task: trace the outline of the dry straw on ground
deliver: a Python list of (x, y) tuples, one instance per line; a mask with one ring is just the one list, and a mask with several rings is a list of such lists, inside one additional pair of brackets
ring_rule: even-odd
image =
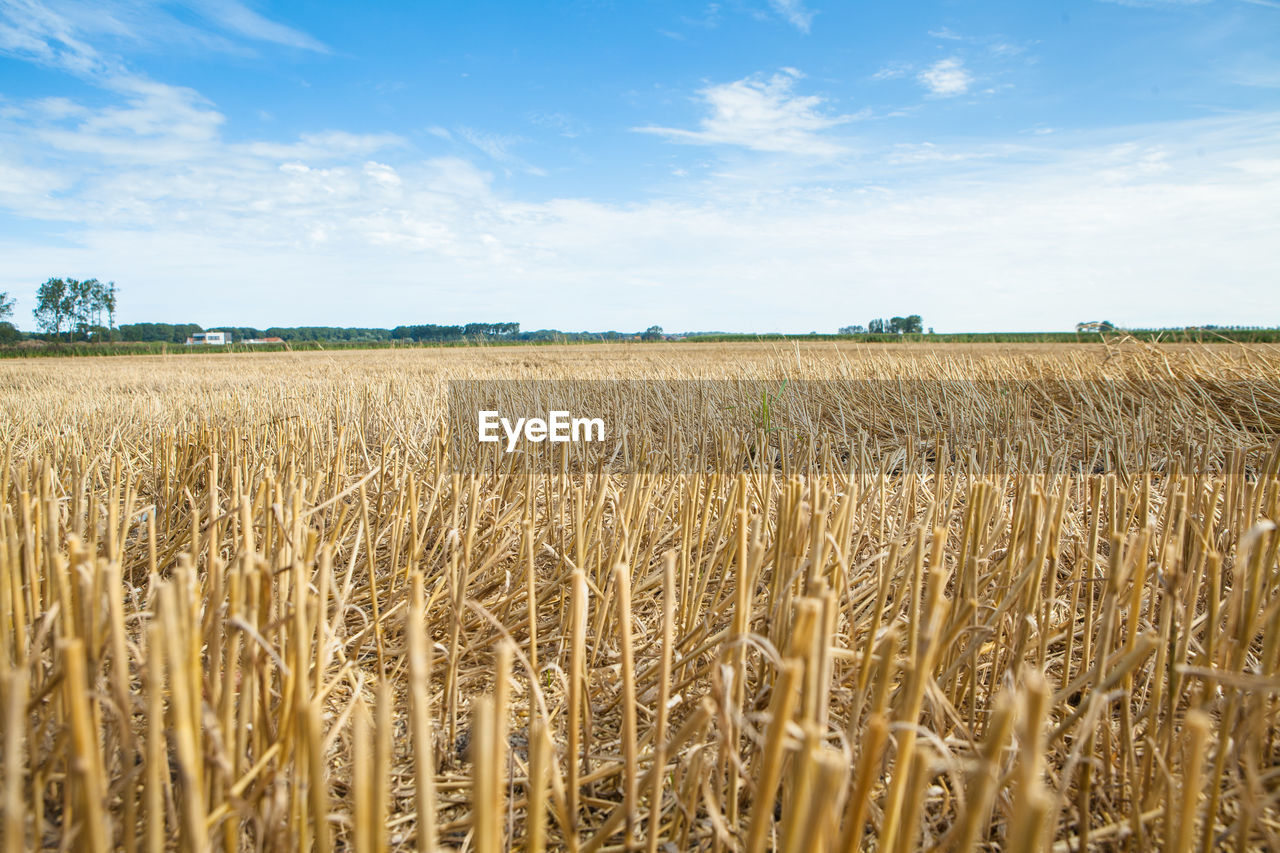
[[(1164, 349), (1133, 344), (1107, 348), (614, 347), (157, 358), (0, 364), (0, 695), (4, 848), (479, 850), (1020, 850), (1280, 848), (1278, 697), (1280, 690), (1280, 355), (1241, 347)], [(843, 463), (803, 473), (762, 452), (750, 464), (648, 474), (458, 475), (439, 442), (445, 378), (921, 379), (864, 424), (856, 399), (825, 408), (812, 430), (843, 430), (855, 447)], [(930, 393), (928, 382), (974, 379), (1061, 384), (1006, 411), (998, 399)], [(1136, 397), (1161, 403), (1158, 417), (1126, 406)]]

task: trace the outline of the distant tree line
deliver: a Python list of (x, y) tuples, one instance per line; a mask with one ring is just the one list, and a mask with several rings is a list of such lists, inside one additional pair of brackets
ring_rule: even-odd
[(531, 331), (521, 332), (513, 338), (523, 342), (549, 342), (619, 341), (643, 339), (644, 332), (630, 333), (613, 330), (598, 332), (587, 331), (571, 332), (552, 329), (542, 329)]
[(184, 343), (190, 335), (204, 330), (200, 325), (191, 323), (137, 323), (135, 324), (123, 324), (117, 328), (117, 339), (126, 342), (155, 342)]
[(225, 332), (230, 343), (275, 337), (287, 342), (342, 342), (347, 343), (401, 341), (424, 342), (451, 342), (514, 337), (519, 331), (519, 323), (473, 323), (462, 325), (444, 325), (424, 324), (391, 328), (310, 326), (288, 327), (267, 327), (215, 326), (206, 328), (194, 323), (138, 323), (120, 325), (117, 340), (132, 342), (164, 342), (183, 343), (193, 333), (211, 331)]
[(411, 340), (415, 342), (442, 342), (509, 338), (514, 339), (519, 332), (519, 323), (471, 323), (464, 325), (446, 325), (426, 324), (397, 326), (390, 331), (390, 340)]
[(1109, 321), (1084, 321), (1076, 324), (1076, 333), (1107, 333), (1114, 332), (1154, 334), (1163, 333), (1226, 332), (1255, 332), (1274, 331), (1275, 327), (1252, 325), (1227, 325), (1207, 324), (1195, 326), (1157, 327), (1120, 327)]
[(259, 328), (221, 325), (206, 328), (194, 323), (146, 323), (122, 324), (115, 331), (113, 339), (128, 342), (161, 342), (182, 343), (195, 332), (218, 331), (225, 332), (229, 342), (238, 343), (247, 340), (277, 337), (286, 342), (334, 342), (351, 343), (374, 342), (437, 343), (457, 343), (491, 341), (552, 342), (654, 340), (663, 338), (661, 327), (651, 327), (643, 332), (593, 331), (568, 332), (554, 329), (521, 331), (519, 322), (502, 323), (471, 323), (460, 325), (418, 324), (389, 328), (308, 326)]
[(919, 334), (924, 332), (923, 323), (921, 315), (914, 314), (904, 317), (896, 316), (889, 319), (878, 318), (870, 320), (866, 326), (858, 325), (845, 326), (838, 329), (838, 333), (842, 335), (871, 334)]
[(225, 332), (231, 342), (236, 343), (247, 340), (277, 337), (286, 342), (316, 341), (323, 342), (378, 342), (391, 340), (391, 330), (379, 328), (312, 326), (290, 327), (269, 327), (265, 328), (228, 326), (216, 326), (199, 331), (218, 331)]

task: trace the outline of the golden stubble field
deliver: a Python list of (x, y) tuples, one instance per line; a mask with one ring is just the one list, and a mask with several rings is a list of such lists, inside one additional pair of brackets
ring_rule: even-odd
[[(1108, 346), (629, 345), (0, 361), (0, 737), (4, 849), (253, 850), (1017, 850), (1280, 849), (1280, 566), (1280, 350), (1260, 346), (1160, 347), (1129, 342)], [(768, 444), (742, 462), (638, 473), (455, 472), (443, 448), (446, 379), (886, 380), (840, 392), (803, 424), (810, 433), (840, 433), (841, 451), (801, 466)]]

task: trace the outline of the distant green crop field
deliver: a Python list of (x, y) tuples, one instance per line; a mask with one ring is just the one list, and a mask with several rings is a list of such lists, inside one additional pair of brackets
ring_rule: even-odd
[[(660, 342), (727, 343), (799, 341), (804, 342), (856, 342), (872, 344), (926, 343), (930, 344), (971, 343), (1046, 344), (1093, 343), (1127, 337), (1145, 341), (1169, 343), (1280, 343), (1280, 329), (1257, 329), (1118, 330), (1107, 334), (1066, 332), (911, 334), (765, 334), (725, 333), (677, 335), (655, 341), (633, 339), (611, 342), (641, 345)], [(557, 344), (589, 344), (601, 341), (574, 335), (561, 339), (423, 342), (397, 341), (294, 341), (289, 343), (256, 345), (192, 346), (163, 342), (114, 342), (110, 343), (25, 341), (21, 344), (0, 347), (0, 358), (210, 354), (257, 352), (461, 347), (478, 346), (543, 346)]]

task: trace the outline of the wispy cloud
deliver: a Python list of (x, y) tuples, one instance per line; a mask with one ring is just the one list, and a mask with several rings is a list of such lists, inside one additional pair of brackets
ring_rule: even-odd
[(769, 0), (770, 5), (776, 13), (797, 29), (806, 34), (810, 32), (815, 12), (807, 8), (802, 0)]
[(515, 158), (510, 149), (524, 140), (520, 137), (500, 134), (488, 133), (466, 126), (460, 126), (456, 129), (458, 135), (468, 143), (481, 151), (494, 160), (507, 163), (513, 162)]
[(560, 112), (548, 112), (541, 111), (528, 114), (528, 119), (532, 125), (553, 131), (565, 138), (577, 138), (587, 131), (586, 125), (573, 116)]
[(823, 109), (825, 101), (821, 96), (796, 94), (794, 87), (801, 74), (794, 69), (786, 69), (769, 77), (753, 76), (729, 83), (710, 85), (699, 91), (699, 98), (709, 109), (709, 114), (700, 121), (700, 129), (694, 130), (656, 126), (637, 127), (635, 131), (658, 135), (673, 141), (690, 144), (736, 146), (757, 151), (783, 153), (821, 158), (836, 156), (847, 150), (842, 143), (824, 136), (823, 132), (855, 120), (859, 116), (830, 114)]
[[(711, 31), (716, 29), (720, 26), (722, 18), (720, 3), (713, 2), (707, 4), (698, 16), (683, 15), (679, 16), (678, 21), (679, 26), (696, 31)], [(689, 33), (679, 28), (658, 28), (658, 33), (668, 38), (678, 41), (686, 41), (689, 37)]]
[(328, 52), (328, 47), (306, 33), (265, 17), (237, 0), (197, 0), (190, 5), (203, 17), (232, 33), (251, 39), (309, 51)]
[(707, 30), (717, 29), (721, 22), (721, 7), (719, 3), (711, 2), (706, 5), (698, 17), (681, 16), (680, 21), (684, 24), (696, 28)]
[(772, 22), (779, 18), (803, 34), (809, 34), (817, 12), (807, 7), (804, 0), (767, 0), (767, 7), (751, 3), (736, 2), (728, 4), (713, 2), (706, 4), (699, 15), (679, 15), (676, 26), (658, 28), (657, 32), (667, 38), (679, 41), (686, 41), (698, 31), (713, 31), (722, 24), (726, 12), (744, 14), (758, 22)]
[(956, 49), (963, 50), (968, 56), (1001, 62), (1006, 62), (1019, 58), (1025, 58), (1032, 45), (1037, 44), (1035, 40), (1021, 41), (1001, 33), (971, 34), (961, 33), (946, 26), (928, 31), (929, 36), (938, 40), (951, 43), (949, 50)]
[(295, 142), (277, 142), (257, 141), (236, 144), (232, 149), (246, 152), (257, 158), (266, 158), (270, 160), (304, 160), (325, 163), (359, 157), (366, 157), (385, 150), (406, 147), (408, 143), (400, 135), (389, 133), (377, 133), (359, 134), (335, 130), (321, 132), (303, 133)]
[(0, 0), (0, 52), (90, 78), (105, 79), (129, 74), (119, 59), (92, 46), (98, 41), (151, 46), (181, 46), (221, 52), (246, 53), (253, 44), (264, 43), (317, 52), (328, 52), (327, 46), (306, 33), (261, 15), (239, 0), (188, 0), (177, 4), (153, 0)]
[(466, 126), (460, 126), (455, 130), (458, 136), (496, 162), (509, 169), (518, 169), (532, 175), (546, 175), (545, 170), (532, 165), (514, 153), (512, 149), (528, 140), (520, 136), (487, 132)]
[(968, 91), (973, 81), (973, 77), (965, 67), (961, 59), (954, 57), (937, 61), (917, 74), (917, 80), (935, 96), (948, 97), (964, 94)]
[(903, 78), (912, 72), (914, 66), (911, 63), (905, 62), (892, 62), (882, 67), (872, 75), (872, 79), (879, 81)]
[(1263, 57), (1255, 56), (1240, 57), (1237, 65), (1227, 73), (1227, 78), (1230, 82), (1240, 85), (1261, 88), (1280, 88), (1280, 64)]
[[(122, 65), (103, 56), (84, 39), (74, 20), (45, 4), (31, 0), (0, 0), (0, 53), (66, 71), (84, 77), (104, 77), (122, 72)], [(102, 18), (88, 17), (99, 28), (103, 27)]]

